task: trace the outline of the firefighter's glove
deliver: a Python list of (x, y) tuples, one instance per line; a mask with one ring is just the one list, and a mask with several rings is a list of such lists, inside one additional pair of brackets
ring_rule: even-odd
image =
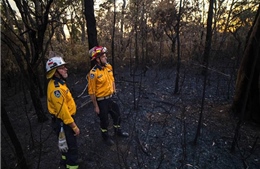
[(61, 130), (59, 134), (58, 143), (59, 150), (62, 152), (67, 152), (68, 151), (68, 147), (66, 139), (64, 129), (63, 131), (63, 127), (61, 127)]
[(66, 140), (67, 139), (62, 139), (64, 140), (59, 139), (59, 141), (58, 146), (60, 151), (63, 152), (67, 152), (68, 150), (68, 146)]

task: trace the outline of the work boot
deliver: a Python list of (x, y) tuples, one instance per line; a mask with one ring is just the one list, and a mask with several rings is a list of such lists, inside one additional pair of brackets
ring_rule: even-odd
[(129, 137), (129, 134), (127, 132), (123, 132), (120, 128), (114, 128), (115, 132), (116, 135), (122, 137)]
[(64, 155), (63, 154), (60, 160), (59, 166), (61, 167), (62, 165), (65, 169), (66, 167), (66, 156)]
[(66, 162), (61, 160), (59, 164), (59, 168), (64, 168), (62, 167), (66, 168)]
[(111, 146), (115, 144), (114, 142), (110, 137), (107, 132), (102, 132), (102, 135), (103, 139), (108, 146)]

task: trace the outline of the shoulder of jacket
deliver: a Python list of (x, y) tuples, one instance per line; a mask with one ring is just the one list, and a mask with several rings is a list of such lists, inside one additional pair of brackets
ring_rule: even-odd
[(107, 63), (105, 67), (111, 69), (113, 69), (112, 65), (108, 63)]
[(54, 80), (54, 84), (55, 88), (60, 87), (59, 82), (56, 80)]
[(54, 86), (54, 88), (60, 87), (60, 85), (58, 81), (54, 79), (50, 79), (48, 83), (49, 85), (47, 86)]
[(91, 69), (90, 73), (95, 72), (96, 72), (97, 68), (97, 66), (95, 66)]

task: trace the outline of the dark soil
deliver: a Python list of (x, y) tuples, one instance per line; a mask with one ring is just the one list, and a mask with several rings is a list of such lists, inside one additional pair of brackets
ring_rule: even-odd
[[(76, 120), (81, 132), (78, 138), (79, 153), (81, 160), (81, 169), (160, 169), (186, 168), (209, 169), (241, 169), (246, 168), (255, 169), (260, 168), (260, 150), (259, 131), (260, 127), (253, 123), (245, 122), (241, 125), (240, 133), (235, 146), (235, 151), (231, 153), (231, 149), (236, 125), (238, 120), (230, 114), (230, 109), (234, 87), (234, 78), (215, 72), (210, 72), (207, 82), (204, 105), (202, 113), (202, 124), (199, 137), (194, 145), (201, 109), (204, 76), (200, 74), (198, 69), (190, 67), (181, 73), (180, 84), (180, 90), (179, 94), (174, 94), (175, 76), (175, 71), (168, 69), (149, 68), (144, 77), (143, 71), (136, 72), (136, 76), (130, 75), (129, 70), (125, 73), (118, 68), (115, 73), (117, 92), (115, 98), (120, 106), (122, 117), (122, 128), (129, 133), (130, 137), (125, 139), (112, 136), (117, 145), (109, 147), (102, 140), (99, 127), (99, 119), (94, 113), (92, 104), (88, 96), (87, 91), (83, 92), (86, 85), (85, 74), (75, 74), (71, 73), (68, 82), (78, 107)], [(57, 139), (50, 126), (51, 120), (39, 124), (28, 94), (27, 96), (28, 104), (26, 104), (24, 96), (21, 92), (15, 91), (15, 86), (2, 90), (2, 100), (21, 143), (28, 163), (32, 169), (58, 169), (60, 155), (57, 145)], [(16, 168), (18, 162), (8, 135), (2, 125), (1, 141), (2, 151), (2, 168)], [(46, 98), (42, 98), (44, 108), (46, 109)], [(113, 135), (112, 120), (109, 134)]]

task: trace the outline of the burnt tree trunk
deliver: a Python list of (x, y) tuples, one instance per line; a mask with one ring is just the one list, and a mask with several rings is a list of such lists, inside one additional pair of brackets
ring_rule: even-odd
[(113, 22), (112, 37), (111, 49), (112, 59), (113, 73), (115, 72), (115, 63), (114, 58), (115, 58), (114, 54), (115, 56), (114, 52), (115, 42), (115, 37), (116, 23), (116, 9), (115, 11), (116, 7), (116, 0), (114, 2), (114, 9)]
[(248, 41), (245, 48), (242, 61), (238, 71), (234, 98), (232, 108), (234, 114), (240, 117), (240, 120), (247, 120), (254, 121), (260, 123), (260, 101), (259, 97), (260, 85), (260, 81), (259, 75), (260, 69), (259, 64), (260, 66), (260, 16), (259, 14), (260, 10), (259, 6), (255, 21), (251, 30), (248, 37)]
[[(48, 116), (47, 118), (46, 113), (43, 108), (41, 101), (38, 87), (37, 83), (33, 82), (31, 82), (27, 85), (29, 85), (29, 90), (33, 105), (34, 105), (35, 111), (37, 115), (38, 121), (40, 122), (44, 122), (48, 120)], [(31, 80), (29, 81), (35, 81), (38, 79), (32, 79), (37, 77), (30, 77)]]
[(198, 138), (200, 135), (202, 125), (204, 105), (206, 89), (206, 83), (208, 75), (208, 71), (209, 57), (211, 48), (212, 30), (212, 26), (213, 10), (214, 0), (210, 0), (208, 15), (207, 24), (207, 30), (205, 46), (203, 58), (204, 59), (203, 62), (205, 66), (202, 71), (202, 73), (204, 76), (203, 92), (202, 96), (201, 105), (200, 115), (199, 118), (198, 125), (194, 141), (195, 146), (197, 143)]
[[(2, 34), (1, 40), (7, 45), (12, 52), (22, 73), (26, 83), (27, 87), (30, 92), (32, 100), (39, 122), (43, 122), (48, 119), (41, 103), (40, 97), (44, 95), (42, 87), (40, 83), (39, 76), (37, 73), (38, 68), (43, 58), (48, 47), (49, 43), (45, 43), (45, 34), (49, 20), (49, 13), (51, 10), (51, 5), (53, 2), (53, 0), (49, 0), (44, 3), (45, 5), (40, 1), (35, 1), (35, 11), (33, 12), (30, 7), (31, 3), (27, 1), (14, 0), (18, 11), (21, 15), (21, 24), (16, 17), (16, 14), (11, 6), (8, 1), (4, 1), (7, 3), (5, 7), (9, 11), (12, 16), (14, 27), (17, 27), (15, 32), (12, 27), (9, 26), (10, 24), (8, 20), (3, 20), (3, 26), (5, 31), (1, 32)], [(52, 39), (50, 36), (47, 41)]]
[(212, 28), (213, 12), (213, 8), (214, 0), (210, 0), (210, 4), (208, 13), (207, 26), (207, 30), (205, 46), (204, 50), (203, 59), (203, 64), (202, 75), (206, 75), (207, 73), (209, 57), (210, 57), (211, 46), (212, 36)]
[(8, 115), (2, 103), (1, 108), (1, 118), (3, 125), (4, 125), (7, 132), (14, 147), (16, 154), (18, 158), (18, 164), (17, 168), (23, 169), (27, 169), (30, 168), (27, 164), (26, 160), (24, 156), (22, 147), (13, 128)]
[(44, 111), (40, 98), (38, 87), (38, 81), (37, 77), (30, 68), (26, 70), (24, 64), (22, 64), (23, 62), (23, 58), (21, 49), (13, 44), (12, 40), (7, 36), (4, 34), (3, 33), (1, 38), (6, 45), (11, 49), (14, 56), (17, 62), (19, 67), (22, 74), (25, 79), (24, 81), (27, 87), (30, 92), (30, 94), (38, 119), (39, 122), (43, 122), (47, 120), (49, 120), (48, 119), (45, 112)]
[[(88, 37), (89, 49), (93, 48), (93, 47), (98, 45), (97, 37), (96, 22), (94, 12), (94, 1), (92, 0), (84, 0), (85, 10), (84, 14), (85, 14), (86, 21), (87, 25), (87, 33)], [(91, 62), (91, 69), (94, 65), (94, 62)]]
[(180, 67), (181, 63), (180, 58), (180, 36), (179, 38), (180, 32), (180, 21), (182, 13), (182, 0), (180, 0), (179, 7), (179, 13), (177, 19), (176, 32), (177, 48), (177, 59), (178, 57), (177, 61), (176, 74), (175, 85), (174, 94), (177, 94), (179, 90), (179, 86), (180, 72)]

